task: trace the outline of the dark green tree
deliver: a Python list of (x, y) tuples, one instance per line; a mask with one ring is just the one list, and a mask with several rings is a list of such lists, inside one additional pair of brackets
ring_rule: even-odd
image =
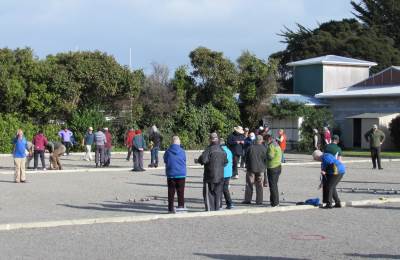
[(228, 59), (224, 57), (222, 52), (213, 51), (204, 47), (200, 47), (192, 51), (189, 55), (193, 69), (192, 75), (193, 75), (197, 83), (199, 91), (199, 102), (203, 104), (211, 103), (214, 107), (227, 114), (227, 117), (239, 122), (240, 116), (238, 106), (234, 96), (237, 92), (238, 86), (238, 74), (234, 63), (233, 63)]
[(396, 0), (362, 0), (361, 2), (357, 1), (351, 1), (351, 5), (353, 6), (355, 16), (361, 20), (365, 24), (370, 28), (376, 30), (381, 34), (394, 40), (394, 46), (400, 50), (400, 26), (399, 28), (400, 20), (400, 1)]
[(246, 51), (238, 58), (239, 80), (240, 106), (241, 118), (243, 125), (251, 127), (256, 127), (260, 119), (267, 114), (270, 103), (271, 96), (277, 92), (278, 86), (276, 82), (277, 68), (277, 62), (273, 60), (266, 62), (258, 58), (254, 55), (247, 51)]

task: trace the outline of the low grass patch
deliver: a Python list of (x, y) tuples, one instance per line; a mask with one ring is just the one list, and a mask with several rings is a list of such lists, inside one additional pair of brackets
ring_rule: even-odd
[[(343, 156), (354, 157), (370, 157), (370, 151), (368, 150), (345, 150), (347, 151), (343, 151)], [(382, 159), (383, 158), (400, 158), (400, 152), (398, 151), (383, 151), (385, 152), (381, 152)]]

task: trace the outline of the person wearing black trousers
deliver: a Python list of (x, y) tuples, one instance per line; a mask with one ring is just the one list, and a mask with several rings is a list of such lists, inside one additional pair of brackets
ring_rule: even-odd
[(276, 142), (270, 132), (269, 132), (263, 136), (267, 145), (267, 177), (269, 185), (270, 195), (270, 203), (272, 207), (279, 206), (279, 193), (278, 184), (279, 178), (281, 173), (282, 153), (280, 146)]
[[(181, 148), (180, 144), (180, 140), (178, 136), (173, 136), (172, 143), (166, 151), (163, 158), (164, 160), (166, 171), (168, 190), (168, 209), (169, 213), (174, 213), (182, 211), (186, 211), (184, 204), (184, 195), (186, 172), (186, 156), (185, 151)], [(175, 192), (177, 193), (178, 201), (178, 206), (176, 209), (174, 206), (174, 202)]]
[[(313, 151), (313, 155), (314, 160), (321, 162), (321, 174), (324, 179), (325, 183), (326, 201), (326, 205), (323, 207), (329, 209), (334, 207), (338, 208), (342, 207), (336, 188), (336, 187), (341, 180), (345, 172), (345, 168), (344, 164), (337, 159), (332, 155), (328, 153), (323, 153), (319, 150)], [(332, 201), (335, 200), (335, 204), (333, 207)]]
[(385, 135), (383, 131), (379, 130), (377, 125), (375, 123), (372, 128), (364, 135), (366, 141), (369, 142), (371, 154), (371, 158), (373, 165), (373, 169), (376, 169), (377, 164), (378, 165), (378, 169), (382, 170), (381, 159), (380, 152), (381, 154), (381, 147), (383, 143), (385, 140)]
[(245, 137), (243, 128), (240, 126), (236, 126), (238, 127), (234, 127), (234, 132), (228, 136), (227, 143), (228, 148), (230, 149), (233, 155), (233, 160), (232, 171), (233, 169), (232, 179), (237, 179), (239, 178), (238, 171), (238, 165), (240, 157), (243, 155), (243, 148)]
[(228, 162), (226, 153), (221, 147), (219, 143), (219, 139), (217, 133), (210, 133), (210, 144), (201, 155), (195, 162), (204, 165), (203, 190), (203, 194), (205, 206), (205, 211), (215, 211), (220, 209), (221, 197), (223, 193), (224, 173), (224, 168)]

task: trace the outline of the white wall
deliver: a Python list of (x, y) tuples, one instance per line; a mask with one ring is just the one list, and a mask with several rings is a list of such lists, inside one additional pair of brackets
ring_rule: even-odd
[(323, 65), (323, 92), (325, 92), (347, 87), (351, 86), (359, 82), (368, 78), (369, 76), (369, 67), (363, 67), (335, 65)]
[(287, 140), (288, 150), (292, 149), (296, 145), (300, 138), (300, 131), (299, 129), (301, 125), (303, 118), (301, 117), (297, 118), (297, 117), (293, 118), (277, 119), (269, 117), (264, 117), (263, 120), (270, 128), (272, 132), (275, 137), (278, 136), (278, 132), (279, 128), (284, 130), (287, 137)]

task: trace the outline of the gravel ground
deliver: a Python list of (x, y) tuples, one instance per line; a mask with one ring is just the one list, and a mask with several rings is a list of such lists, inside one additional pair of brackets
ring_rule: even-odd
[[(138, 215), (160, 213), (165, 213), (167, 209), (166, 201), (167, 193), (166, 181), (163, 169), (154, 169), (141, 173), (132, 173), (125, 169), (115, 171), (74, 172), (74, 173), (51, 171), (43, 173), (29, 173), (28, 177), (29, 183), (23, 184), (13, 184), (12, 175), (0, 174), (0, 224), (9, 223), (72, 219)], [(339, 186), (343, 190), (339, 195), (343, 201), (367, 199), (375, 199), (381, 197), (396, 197), (395, 191), (400, 190), (400, 184), (398, 173), (400, 162), (384, 163), (385, 170), (379, 171), (370, 169), (370, 163), (352, 163), (347, 165), (347, 173)], [(284, 166), (279, 183), (281, 195), (281, 205), (291, 205), (309, 198), (320, 197), (321, 191), (317, 189), (319, 182), (319, 168), (318, 164), (308, 165), (292, 165), (288, 164)], [(186, 205), (190, 211), (204, 211), (202, 196), (202, 170), (189, 168), (185, 193)], [(244, 170), (240, 169), (240, 179), (231, 182), (231, 192), (237, 208), (241, 208), (240, 202), (243, 200), (245, 183)], [(62, 159), (67, 167), (83, 163), (78, 156), (72, 156)], [(122, 167), (127, 163), (121, 154), (112, 160), (115, 167)], [(309, 157), (298, 155), (289, 155), (289, 160), (293, 162), (301, 162)], [(269, 205), (269, 191), (265, 188), (264, 193), (265, 206)], [(189, 154), (193, 159), (195, 155)], [(352, 192), (352, 188), (357, 189)], [(88, 167), (79, 167), (83, 169)]]
[(75, 226), (26, 230), (6, 231), (0, 232), (0, 245), (1, 259), (238, 259), (248, 259), (252, 260), (267, 259), (400, 259), (400, 241), (398, 220), (400, 216), (400, 204), (383, 204), (385, 205), (327, 210), (322, 209), (292, 212), (186, 219), (162, 220), (139, 223), (109, 224), (99, 224), (87, 226)]

